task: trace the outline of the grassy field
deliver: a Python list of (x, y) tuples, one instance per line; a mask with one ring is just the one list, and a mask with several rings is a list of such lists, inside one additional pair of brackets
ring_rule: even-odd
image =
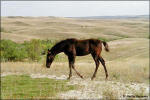
[[(91, 38), (95, 38), (104, 39), (108, 41), (110, 52), (102, 51), (102, 55), (106, 62), (107, 69), (109, 74), (108, 82), (105, 81), (105, 74), (102, 65), (99, 67), (95, 81), (89, 81), (95, 69), (95, 64), (91, 56), (91, 55), (76, 58), (76, 69), (84, 76), (84, 80), (79, 80), (77, 76), (73, 70), (73, 76), (70, 81), (65, 81), (69, 73), (68, 60), (66, 56), (62, 53), (59, 54), (59, 58), (55, 60), (50, 69), (45, 69), (45, 56), (43, 56), (42, 60), (38, 62), (1, 62), (1, 74), (5, 76), (2, 77), (2, 98), (53, 98), (65, 98), (69, 95), (72, 97), (68, 97), (70, 99), (72, 98), (76, 99), (81, 97), (90, 98), (97, 97), (99, 94), (104, 97), (107, 99), (110, 98), (120, 98), (119, 96), (129, 93), (140, 96), (147, 96), (148, 94), (141, 91), (145, 91), (145, 88), (138, 84), (144, 84), (148, 89), (149, 79), (149, 27), (149, 21), (146, 19), (106, 19), (86, 20), (66, 18), (44, 17), (20, 17), (10, 18), (2, 17), (2, 25), (1, 32), (2, 30), (1, 39), (10, 39), (16, 42), (21, 43), (26, 40), (28, 41), (32, 39), (49, 39), (58, 41), (67, 38), (76, 38), (80, 39)], [(65, 77), (63, 80), (43, 78), (32, 79), (32, 78), (28, 76), (39, 75), (62, 77), (63, 74)], [(28, 89), (30, 84), (36, 84), (32, 87), (37, 94), (29, 95), (25, 93), (29, 92), (33, 92)], [(58, 87), (63, 84), (66, 87), (58, 89), (52, 87), (58, 84)], [(135, 90), (135, 87), (129, 87), (134, 83), (138, 87), (139, 85), (140, 90)], [(73, 91), (80, 87), (80, 92), (69, 92), (70, 90)], [(63, 97), (59, 96), (59, 94), (64, 93), (69, 93)], [(24, 84), (26, 88), (17, 88), (21, 86), (20, 84)], [(11, 74), (19, 75), (21, 74), (23, 76), (11, 76)], [(14, 83), (16, 87), (11, 88), (12, 84), (10, 83)], [(22, 83), (22, 79), (28, 82), (26, 83)], [(42, 86), (38, 90), (34, 87)], [(77, 83), (78, 86), (74, 86), (73, 83)], [(47, 94), (43, 94), (43, 90), (45, 90)], [(51, 88), (55, 90), (53, 94)], [(118, 85), (117, 81), (118, 82), (123, 85)], [(7, 82), (7, 86), (3, 83)], [(23, 89), (21, 93), (19, 89)], [(119, 90), (113, 90), (117, 88)], [(88, 93), (83, 96), (84, 93)], [(75, 96), (77, 97), (73, 97), (73, 93)], [(72, 84), (71, 86), (67, 84)], [(82, 85), (81, 87), (78, 85)]]
[(103, 38), (107, 40), (113, 40), (125, 38), (149, 38), (149, 31), (148, 26), (149, 28), (149, 23), (148, 19), (110, 19), (84, 20), (78, 19), (50, 17), (13, 17), (15, 18), (7, 17), (2, 17), (1, 29), (2, 33), (2, 39), (10, 39), (17, 42), (22, 42), (25, 40), (38, 39), (48, 39), (61, 40), (67, 38), (76, 38), (80, 39), (89, 38)]
[(49, 79), (47, 78), (43, 78), (33, 79), (29, 77), (31, 76), (23, 75), (18, 76), (16, 75), (9, 75), (11, 76), (6, 76), (1, 78), (2, 82), (1, 91), (2, 92), (1, 97), (4, 99), (15, 99), (22, 98), (27, 99), (29, 98), (34, 99), (39, 98), (37, 99), (53, 98), (58, 92), (62, 92), (75, 89), (75, 86), (73, 85), (69, 85), (65, 84), (67, 83), (66, 79), (65, 81)]

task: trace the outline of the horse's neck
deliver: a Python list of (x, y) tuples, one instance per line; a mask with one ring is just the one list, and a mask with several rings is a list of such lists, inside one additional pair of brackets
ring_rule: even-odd
[(62, 46), (56, 45), (51, 49), (51, 52), (55, 55), (56, 55), (62, 52), (63, 50)]

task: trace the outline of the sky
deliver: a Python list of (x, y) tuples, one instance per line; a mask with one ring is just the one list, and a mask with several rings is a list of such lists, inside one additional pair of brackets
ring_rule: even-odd
[(48, 16), (67, 17), (77, 17), (94, 16), (112, 16), (135, 15), (149, 15), (149, 1), (2, 1), (1, 4), (1, 16)]

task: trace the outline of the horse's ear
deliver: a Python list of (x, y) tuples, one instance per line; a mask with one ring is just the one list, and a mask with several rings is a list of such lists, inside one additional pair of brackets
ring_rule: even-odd
[(48, 48), (48, 54), (51, 54), (51, 52)]

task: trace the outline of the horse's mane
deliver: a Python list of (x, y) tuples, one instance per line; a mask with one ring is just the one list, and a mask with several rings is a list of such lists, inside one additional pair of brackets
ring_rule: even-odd
[(66, 40), (62, 40), (62, 41), (56, 43), (51, 49), (52, 52), (56, 50), (64, 45), (65, 45)]
[(67, 43), (72, 43), (73, 41), (73, 43), (78, 40), (74, 38), (68, 38), (70, 39), (66, 39), (56, 43), (51, 49), (51, 52), (54, 52), (60, 49), (63, 49), (63, 46), (64, 48)]

